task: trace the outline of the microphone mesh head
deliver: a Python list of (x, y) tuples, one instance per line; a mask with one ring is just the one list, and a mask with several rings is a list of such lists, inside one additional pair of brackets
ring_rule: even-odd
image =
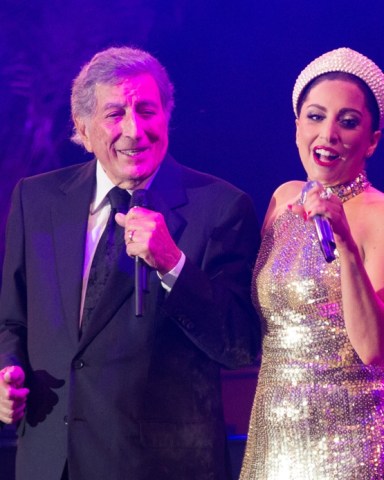
[(150, 204), (148, 191), (145, 189), (137, 189), (132, 192), (132, 194), (130, 204), (130, 208), (137, 206), (146, 208), (150, 208), (149, 205)]

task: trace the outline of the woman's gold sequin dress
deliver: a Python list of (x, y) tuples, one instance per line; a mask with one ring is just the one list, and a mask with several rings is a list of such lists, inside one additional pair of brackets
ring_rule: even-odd
[(288, 210), (266, 232), (255, 268), (253, 286), (253, 299), (264, 324), (263, 355), (256, 395), (251, 417), (247, 445), (240, 480), (373, 480), (384, 479), (384, 369), (363, 365), (349, 342), (344, 323), (341, 300), (339, 259), (327, 265), (320, 250), (313, 222), (306, 222)]

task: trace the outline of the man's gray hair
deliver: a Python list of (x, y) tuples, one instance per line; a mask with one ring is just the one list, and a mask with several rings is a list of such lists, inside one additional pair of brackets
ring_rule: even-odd
[[(86, 64), (82, 68), (79, 74), (73, 81), (71, 97), (71, 107), (72, 119), (79, 118), (86, 118), (91, 116), (95, 113), (96, 107), (96, 101), (95, 90), (96, 84), (116, 85), (126, 78), (137, 75), (146, 73), (151, 75), (156, 82), (159, 89), (162, 104), (168, 123), (174, 106), (174, 87), (170, 80), (166, 70), (157, 59), (147, 52), (140, 49), (128, 47), (111, 47), (94, 55), (94, 57)], [(75, 143), (82, 144), (82, 141), (75, 127), (72, 139)]]

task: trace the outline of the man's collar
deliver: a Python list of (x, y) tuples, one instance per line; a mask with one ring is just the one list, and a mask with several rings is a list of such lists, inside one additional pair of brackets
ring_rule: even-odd
[(103, 206), (104, 206), (106, 196), (111, 189), (115, 186), (112, 181), (111, 181), (102, 167), (101, 163), (97, 159), (96, 168), (96, 183), (94, 195), (94, 199), (92, 203), (91, 210), (91, 214), (93, 214)]
[[(104, 206), (106, 197), (108, 193), (115, 185), (110, 179), (103, 168), (99, 160), (97, 160), (96, 167), (96, 183), (94, 195), (94, 199), (92, 203), (91, 210), (91, 214), (94, 214), (98, 210)], [(160, 165), (153, 174), (149, 178), (145, 180), (140, 188), (147, 189), (149, 188), (157, 173), (160, 167)], [(132, 190), (128, 190), (129, 193), (132, 194)]]

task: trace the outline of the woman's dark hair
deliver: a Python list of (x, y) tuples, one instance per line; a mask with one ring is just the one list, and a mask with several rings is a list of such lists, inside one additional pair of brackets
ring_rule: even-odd
[(297, 114), (300, 115), (301, 109), (304, 102), (307, 98), (309, 93), (314, 86), (320, 83), (324, 80), (344, 80), (356, 84), (362, 92), (365, 98), (366, 106), (371, 115), (372, 123), (372, 130), (374, 131), (379, 130), (379, 126), (380, 116), (378, 104), (374, 95), (365, 82), (355, 75), (344, 72), (329, 72), (318, 76), (306, 85), (300, 95), (297, 104)]

